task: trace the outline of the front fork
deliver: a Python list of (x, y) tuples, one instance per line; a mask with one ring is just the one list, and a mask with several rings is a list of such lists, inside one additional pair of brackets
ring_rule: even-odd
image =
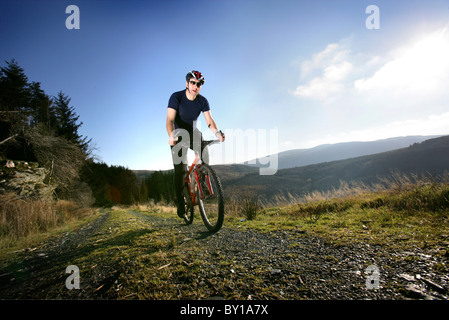
[[(203, 186), (200, 181), (200, 176), (197, 169), (194, 171), (195, 175), (195, 179), (193, 184), (193, 182), (190, 175), (189, 176), (189, 183), (191, 196), (193, 205), (197, 205), (198, 203), (197, 194), (195, 191), (195, 184), (198, 188), (200, 199), (204, 199), (205, 198), (204, 193)], [(205, 185), (207, 189), (209, 196), (213, 196), (214, 195), (214, 191), (211, 183), (209, 174), (208, 173), (205, 177)]]
[(199, 189), (200, 198), (203, 199), (205, 198), (203, 187), (204, 186), (207, 188), (208, 196), (209, 197), (210, 197), (214, 196), (214, 192), (210, 179), (210, 175), (208, 174), (202, 178), (206, 179), (205, 180), (205, 184), (204, 185), (202, 184), (200, 183), (200, 179), (198, 171), (195, 171), (195, 175), (197, 184)]

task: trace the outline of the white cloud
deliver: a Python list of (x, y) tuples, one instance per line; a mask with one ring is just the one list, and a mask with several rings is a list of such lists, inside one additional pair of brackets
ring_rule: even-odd
[(449, 134), (449, 91), (447, 87), (449, 83), (449, 28), (445, 28), (398, 45), (394, 50), (386, 51), (381, 55), (378, 50), (376, 55), (363, 52), (354, 52), (349, 42), (332, 43), (301, 64), (301, 81), (290, 94), (298, 98), (298, 103), (290, 110), (296, 119), (301, 119), (301, 123), (295, 122), (296, 133), (303, 139), (303, 146), (298, 146), (299, 141), (294, 143), (296, 147), (314, 146), (320, 144), (359, 140), (366, 141), (398, 136), (413, 135), (442, 135)]
[(306, 85), (302, 85), (297, 87), (294, 93), (295, 95), (308, 98), (316, 98), (320, 100), (324, 100), (342, 91), (345, 87), (343, 81), (353, 68), (351, 63), (345, 61), (338, 64), (331, 65), (325, 68), (324, 73), (322, 77), (317, 77), (313, 79)]
[(382, 112), (398, 119), (403, 118), (405, 110), (408, 116), (421, 116), (425, 114), (443, 112), (447, 106), (449, 99), (449, 91), (447, 87), (449, 80), (449, 31), (445, 28), (417, 39), (411, 44), (403, 45), (381, 56), (368, 55), (362, 52), (354, 53), (348, 49), (349, 45), (343, 40), (339, 43), (331, 43), (324, 50), (313, 55), (311, 59), (301, 63), (301, 77), (303, 82), (290, 92), (294, 96), (318, 101), (335, 115), (339, 114), (344, 117), (355, 112), (377, 113), (378, 117)]
[[(322, 69), (323, 64), (329, 64), (333, 61), (340, 58), (338, 57), (345, 51), (337, 51), (340, 45), (336, 43), (331, 43), (322, 51), (318, 53), (313, 55), (312, 59), (304, 61), (301, 65), (302, 76), (305, 76), (314, 69), (319, 68), (317, 69)], [(336, 52), (341, 52), (337, 55)]]
[(314, 55), (311, 60), (308, 60), (301, 64), (301, 69), (302, 77), (304, 78), (311, 74), (314, 70), (318, 70), (319, 75), (311, 79), (307, 84), (298, 86), (292, 93), (297, 96), (305, 98), (320, 99), (318, 100), (325, 101), (331, 98), (345, 89), (345, 81), (347, 77), (353, 69), (353, 64), (345, 60), (348, 54), (348, 50), (342, 49), (339, 44), (333, 43), (327, 46), (324, 50)]

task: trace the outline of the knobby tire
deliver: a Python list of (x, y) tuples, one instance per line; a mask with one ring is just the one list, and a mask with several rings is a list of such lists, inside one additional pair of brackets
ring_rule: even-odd
[[(203, 177), (208, 174), (213, 191), (214, 195), (215, 196), (207, 198), (207, 193), (205, 199), (200, 199), (200, 191), (197, 189), (198, 204), (201, 216), (204, 223), (207, 228), (210, 232), (217, 232), (222, 226), (224, 219), (224, 206), (223, 191), (221, 183), (214, 170), (210, 166), (206, 164), (202, 164), (198, 170)], [(203, 192), (207, 192), (207, 188), (203, 188)]]

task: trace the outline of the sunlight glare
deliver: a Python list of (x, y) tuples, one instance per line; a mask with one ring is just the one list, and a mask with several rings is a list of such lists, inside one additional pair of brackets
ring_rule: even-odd
[(440, 75), (449, 65), (449, 41), (446, 30), (431, 34), (415, 44), (406, 56), (407, 61), (407, 65), (416, 67), (415, 72), (423, 77), (423, 80), (430, 80)]
[(427, 35), (416, 41), (412, 45), (404, 47), (396, 51), (393, 58), (375, 73), (372, 77), (358, 80), (355, 83), (355, 88), (361, 91), (376, 89), (385, 89), (389, 91), (393, 91), (398, 94), (409, 93), (417, 93), (426, 94), (434, 92), (442, 87), (444, 80), (447, 80), (449, 71), (449, 37), (446, 27), (443, 30)]

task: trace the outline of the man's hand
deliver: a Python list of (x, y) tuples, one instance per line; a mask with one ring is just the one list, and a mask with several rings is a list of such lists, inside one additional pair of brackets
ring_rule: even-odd
[(219, 142), (224, 142), (225, 140), (225, 135), (221, 130), (219, 131), (218, 131), (215, 133), (216, 137), (221, 141)]
[(169, 137), (169, 144), (170, 146), (174, 146), (178, 140), (178, 137), (175, 137), (171, 135)]

